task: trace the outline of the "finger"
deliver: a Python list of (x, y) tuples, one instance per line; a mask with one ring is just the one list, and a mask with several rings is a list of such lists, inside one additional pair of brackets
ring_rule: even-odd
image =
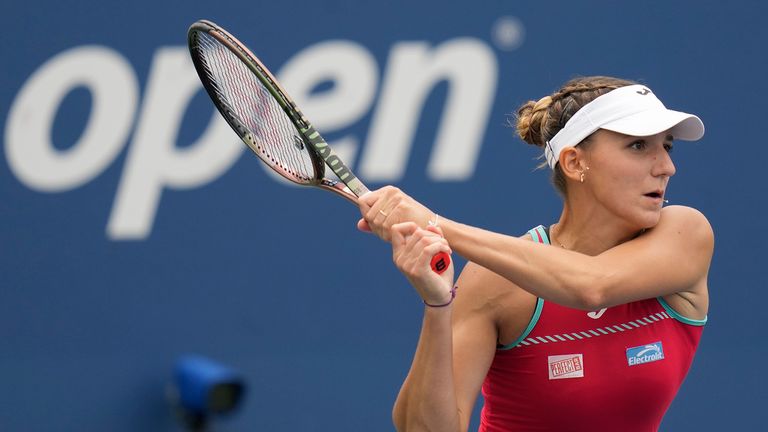
[(373, 222), (379, 224), (383, 224), (386, 220), (388, 213), (383, 209), (386, 204), (386, 199), (379, 199), (369, 208), (365, 214), (365, 218), (369, 223)]
[(365, 207), (370, 207), (374, 205), (376, 201), (380, 199), (382, 195), (382, 189), (374, 190), (369, 191), (362, 195), (358, 197), (358, 204), (367, 206)]
[(419, 226), (412, 222), (402, 222), (404, 223), (399, 223), (392, 225), (391, 230), (396, 231), (402, 234), (405, 238), (412, 236), (415, 232), (419, 230)]
[(444, 252), (448, 254), (452, 254), (452, 250), (449, 245), (447, 241), (443, 238), (433, 234), (428, 237), (424, 237), (421, 242), (422, 248), (423, 253), (428, 254), (432, 252), (437, 251), (428, 257), (431, 259), (436, 252)]
[(441, 237), (434, 233), (428, 231), (417, 226), (410, 237), (407, 238), (406, 249), (407, 253), (418, 260), (424, 253), (425, 249), (433, 247), (432, 245), (436, 243), (444, 243), (447, 248), (447, 242)]
[(403, 266), (407, 262), (413, 264), (419, 256), (421, 246), (418, 246), (418, 241), (421, 236), (417, 225), (411, 222), (407, 222), (393, 225), (391, 231), (393, 237), (396, 232), (398, 236), (402, 236), (403, 240), (403, 244), (399, 248), (398, 255), (401, 259), (401, 263)]
[(359, 206), (366, 220), (370, 221), (374, 220), (378, 215), (383, 215), (386, 220), (387, 214), (389, 190), (391, 188), (385, 187), (384, 188), (374, 191), (369, 192), (358, 198)]
[(391, 240), (393, 248), (397, 248), (399, 253), (407, 253), (410, 249), (408, 245), (414, 230), (419, 228), (414, 224), (407, 222), (393, 225), (391, 231)]
[(372, 230), (368, 223), (365, 219), (361, 218), (357, 223), (357, 226), (358, 230), (365, 232), (371, 233), (373, 231)]
[(420, 257), (418, 258), (422, 261), (429, 263), (434, 255), (438, 253), (443, 252), (448, 254), (452, 254), (452, 250), (444, 239), (436, 240), (422, 248)]
[(398, 248), (402, 247), (406, 244), (407, 240), (406, 241), (407, 231), (403, 228), (407, 228), (401, 226), (405, 224), (400, 224), (393, 226), (392, 233), (392, 243), (393, 247), (398, 247)]
[(429, 225), (426, 227), (426, 231), (427, 230), (440, 236), (440, 237), (444, 237), (442, 229), (439, 226)]
[(385, 186), (375, 191), (365, 194), (360, 198), (369, 206), (368, 215), (371, 217), (367, 220), (370, 220), (382, 211), (386, 219), (391, 208), (390, 202), (392, 198), (399, 190), (391, 186)]
[(381, 195), (379, 191), (370, 191), (357, 198), (358, 206), (362, 216), (365, 218), (367, 218), (372, 206), (377, 202)]
[(433, 241), (438, 239), (442, 239), (441, 232), (436, 232), (430, 229), (426, 228), (422, 228), (417, 225), (418, 229), (415, 230), (415, 234), (417, 233), (420, 239), (421, 238), (428, 238), (432, 240)]
[(392, 247), (393, 260), (398, 266), (402, 263), (400, 258), (404, 255), (405, 251), (406, 238), (401, 232), (397, 231), (392, 231), (391, 241)]

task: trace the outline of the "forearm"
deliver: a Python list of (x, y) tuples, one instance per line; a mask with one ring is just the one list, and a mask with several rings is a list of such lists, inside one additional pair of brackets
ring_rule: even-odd
[(609, 275), (593, 257), (557, 248), (543, 248), (540, 244), (515, 237), (495, 233), (448, 220), (441, 220), (441, 226), (445, 236), (454, 251), (468, 260), (476, 263), (502, 276), (527, 291), (539, 297), (567, 306), (582, 309), (602, 308), (603, 283)]
[(457, 431), (461, 428), (453, 375), (451, 315), (451, 306), (442, 308), (426, 307), (420, 337), (411, 368), (398, 396), (393, 412), (393, 420), (398, 431)]

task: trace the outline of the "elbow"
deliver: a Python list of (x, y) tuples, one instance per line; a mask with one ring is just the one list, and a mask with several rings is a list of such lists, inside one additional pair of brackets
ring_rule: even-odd
[(407, 420), (406, 411), (404, 406), (399, 397), (393, 406), (392, 415), (392, 421), (395, 428), (398, 432), (401, 432), (407, 430), (406, 423), (407, 425)]
[[(392, 420), (396, 431), (401, 432), (430, 432), (461, 431), (458, 425), (448, 427), (440, 422), (436, 423), (434, 417), (423, 415), (416, 413), (408, 413), (406, 409), (396, 402), (392, 412)], [(466, 428), (462, 430), (466, 432)]]
[(427, 423), (425, 419), (418, 416), (409, 415), (403, 410), (398, 410), (397, 406), (393, 409), (392, 418), (394, 427), (397, 432), (431, 432), (436, 430)]
[(392, 413), (392, 419), (394, 427), (397, 432), (412, 432), (418, 430), (424, 430), (422, 429), (417, 429), (414, 424), (414, 420), (412, 416), (409, 416), (405, 410), (399, 410), (396, 404)]
[(588, 293), (584, 293), (579, 300), (579, 308), (586, 311), (596, 311), (601, 309), (605, 307), (605, 302), (602, 295), (596, 292), (590, 292)]
[(589, 263), (580, 274), (572, 274), (563, 281), (563, 284), (571, 289), (573, 303), (571, 307), (587, 311), (596, 311), (611, 306), (611, 293), (616, 291), (614, 286), (618, 281), (614, 272), (607, 269), (597, 263)]
[(589, 311), (596, 311), (608, 307), (607, 289), (601, 284), (593, 282), (586, 285), (579, 289), (576, 301), (576, 307), (582, 310)]

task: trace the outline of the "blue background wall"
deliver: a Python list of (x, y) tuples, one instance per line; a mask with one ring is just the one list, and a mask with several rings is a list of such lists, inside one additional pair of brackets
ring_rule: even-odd
[[(766, 211), (765, 147), (767, 7), (763, 2), (525, 2), (350, 1), (216, 2), (44, 2), (30, 0), (0, 5), (4, 24), (0, 55), (0, 128), (3, 132), (0, 185), (0, 431), (156, 431), (177, 429), (164, 396), (174, 361), (182, 353), (197, 352), (238, 368), (246, 378), (250, 390), (240, 413), (224, 422), (225, 430), (391, 430), (390, 408), (409, 365), (420, 322), (420, 302), (391, 263), (388, 245), (355, 230), (356, 209), (320, 191), (295, 189), (273, 180), (249, 154), (228, 133), (203, 140), (213, 110), (202, 90), (190, 94), (172, 91), (190, 72), (188, 63), (173, 63), (184, 53), (186, 28), (198, 18), (208, 18), (231, 30), (278, 73), (315, 74), (312, 67), (286, 65), (321, 51), (324, 43), (369, 67), (346, 83), (371, 93), (347, 114), (337, 100), (344, 86), (331, 75), (319, 75), (303, 96), (318, 103), (308, 114), (329, 139), (350, 151), (349, 163), (372, 188), (395, 183), (449, 218), (512, 234), (557, 219), (560, 204), (544, 170), (535, 171), (537, 150), (520, 142), (505, 125), (505, 117), (527, 99), (542, 97), (575, 75), (607, 74), (639, 80), (650, 85), (668, 106), (698, 113), (709, 128), (699, 143), (678, 143), (673, 153), (678, 171), (668, 191), (670, 202), (697, 207), (708, 216), (716, 232), (716, 250), (710, 275), (711, 315), (692, 371), (662, 425), (662, 430), (761, 430), (768, 400), (764, 308), (766, 299), (764, 215)], [(464, 94), (451, 102), (453, 84), (430, 83), (415, 132), (399, 141), (407, 151), (393, 171), (379, 172), (373, 154), (375, 127), (393, 134), (408, 127), (402, 120), (384, 121), (384, 99), (409, 96), (392, 83), (400, 54), (419, 43), (462, 59), (450, 43), (459, 40), (485, 59), (489, 96), (472, 101)], [(478, 157), (452, 174), (431, 170), (438, 131), (453, 127), (452, 132), (466, 134)], [(59, 55), (78, 61), (85, 46), (100, 47), (93, 62), (68, 68), (70, 76), (89, 76), (125, 97), (105, 96), (99, 119), (91, 81), (72, 81), (56, 87), (50, 65)], [(73, 157), (83, 146), (88, 123), (107, 125), (109, 117), (123, 119), (124, 131), (110, 125), (87, 152), (113, 149), (97, 162), (78, 162)], [(489, 112), (474, 122), (446, 122), (443, 107), (452, 104)], [(205, 147), (204, 164), (173, 164), (152, 154), (162, 146), (180, 158)], [(45, 96), (25, 105), (20, 95), (35, 84)], [(28, 148), (46, 149), (54, 168), (46, 168)], [(119, 191), (130, 192), (135, 199), (116, 211)], [(143, 232), (118, 227), (136, 222), (149, 213)], [(48, 121), (29, 125), (48, 109), (53, 111)], [(22, 162), (10, 160), (16, 150)]]

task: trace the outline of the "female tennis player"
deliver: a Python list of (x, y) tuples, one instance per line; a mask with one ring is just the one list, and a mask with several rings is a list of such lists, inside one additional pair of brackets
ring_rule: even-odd
[[(561, 217), (554, 223), (534, 228), (520, 238), (489, 232), (440, 217), (396, 188), (386, 187), (363, 196), (359, 203), (363, 217), (357, 226), (392, 243), (394, 261), (426, 303), (420, 338), (413, 362), (394, 406), (393, 417), (397, 430), (467, 431), (470, 417), (480, 390), (484, 397), (480, 431), (656, 431), (688, 371), (706, 321), (708, 306), (707, 274), (713, 252), (714, 236), (707, 219), (697, 209), (681, 206), (663, 206), (665, 190), (676, 169), (670, 157), (673, 139), (698, 140), (704, 133), (703, 123), (696, 116), (667, 109), (647, 86), (605, 76), (574, 79), (552, 95), (525, 104), (518, 110), (517, 131), (524, 141), (542, 147), (556, 186), (564, 201)], [(430, 269), (430, 258), (440, 252), (456, 252), (469, 261), (454, 286), (452, 267), (440, 275)]]

